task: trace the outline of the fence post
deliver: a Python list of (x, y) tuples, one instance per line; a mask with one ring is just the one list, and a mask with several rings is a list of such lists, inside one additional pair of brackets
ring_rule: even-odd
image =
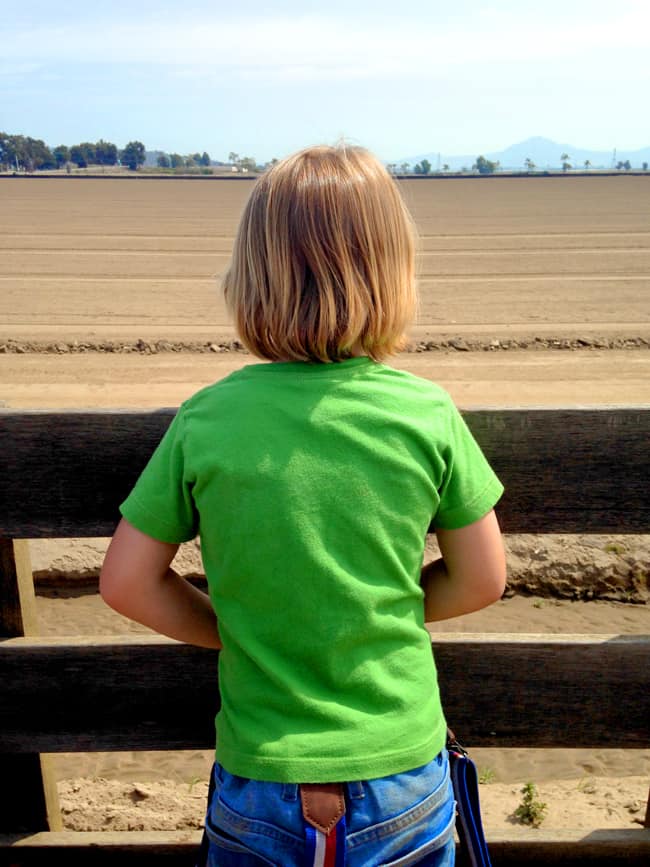
[[(62, 826), (56, 783), (49, 755), (31, 754), (0, 754), (0, 766), (6, 792), (10, 793), (0, 814), (0, 829), (11, 832), (24, 831), (61, 830)], [(0, 538), (0, 638), (36, 635), (38, 630), (35, 603), (35, 596), (28, 541)]]

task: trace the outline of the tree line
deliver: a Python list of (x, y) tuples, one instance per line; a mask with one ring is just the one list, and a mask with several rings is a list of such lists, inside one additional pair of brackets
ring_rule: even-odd
[(170, 153), (160, 152), (157, 157), (156, 162), (158, 167), (164, 169), (194, 168), (195, 167), (209, 167), (212, 161), (208, 153), (204, 151), (203, 153), (195, 153), (184, 156), (177, 153)]
[(3, 170), (32, 171), (58, 169), (74, 164), (81, 169), (91, 165), (110, 166), (121, 164), (132, 170), (139, 168), (145, 162), (145, 145), (138, 141), (131, 141), (121, 150), (113, 143), (101, 139), (96, 143), (84, 142), (70, 146), (62, 144), (51, 149), (43, 140), (21, 135), (16, 135), (0, 132), (0, 166)]
[[(432, 165), (428, 159), (424, 158), (412, 167), (410, 163), (404, 162), (400, 164), (392, 163), (387, 164), (388, 171), (394, 174), (400, 174), (428, 175), (432, 173)], [(500, 166), (499, 162), (491, 161), (480, 155), (472, 165), (471, 171), (481, 174), (491, 174), (499, 170)], [(448, 173), (451, 167), (446, 163), (441, 166), (437, 173)], [(466, 173), (470, 170), (466, 167), (462, 167), (461, 173)]]
[[(408, 174), (421, 175), (428, 175), (432, 173), (431, 163), (425, 158), (411, 168), (411, 164), (407, 162), (399, 164), (389, 163), (387, 167), (391, 173), (404, 175)], [(491, 161), (481, 154), (476, 160), (471, 167), (471, 171), (482, 175), (487, 174), (492, 174), (501, 170), (500, 161)], [(575, 168), (570, 155), (563, 152), (560, 157), (562, 172), (567, 173)], [(630, 171), (632, 166), (629, 160), (619, 161), (614, 165), (617, 171)], [(531, 158), (526, 158), (523, 163), (527, 173), (533, 173), (537, 171), (537, 167)], [(443, 164), (437, 173), (447, 173), (450, 169), (449, 164)], [(587, 159), (583, 164), (584, 170), (589, 171), (592, 167), (591, 161)], [(644, 171), (648, 171), (648, 162), (643, 162), (640, 167)], [(466, 166), (459, 170), (463, 174), (469, 173), (470, 169)]]
[[(73, 164), (82, 169), (92, 165), (105, 166), (123, 165), (134, 172), (145, 163), (146, 151), (144, 144), (137, 140), (128, 142), (121, 150), (113, 143), (101, 139), (94, 143), (84, 142), (70, 146), (61, 145), (51, 148), (42, 140), (26, 136), (0, 132), (0, 171), (32, 171), (68, 168)], [(205, 172), (213, 164), (223, 166), (223, 162), (213, 162), (208, 152), (185, 154), (158, 152), (156, 160), (158, 168), (175, 170), (199, 168)], [(240, 172), (260, 172), (277, 162), (276, 158), (260, 166), (254, 158), (230, 152), (227, 165)], [(432, 164), (425, 158), (412, 167), (408, 162), (387, 164), (387, 169), (394, 174), (428, 175), (432, 173)], [(501, 169), (500, 163), (480, 155), (472, 165), (471, 171), (480, 174), (493, 174)], [(574, 168), (569, 154), (563, 152), (560, 157), (562, 171), (566, 173)], [(630, 171), (632, 167), (629, 160), (617, 162), (615, 168), (620, 171)], [(538, 168), (530, 158), (525, 158), (524, 163), (526, 171), (533, 174)], [(443, 164), (438, 172), (446, 173), (450, 171), (449, 164)], [(584, 169), (588, 171), (592, 166), (590, 160), (584, 160)], [(648, 171), (648, 162), (642, 162), (642, 171)], [(470, 169), (463, 166), (460, 173), (468, 173)]]
[[(135, 171), (145, 163), (146, 157), (145, 145), (136, 139), (120, 150), (114, 143), (102, 140), (95, 142), (83, 142), (69, 146), (63, 144), (50, 148), (43, 140), (21, 135), (16, 135), (0, 132), (0, 171), (32, 172), (41, 170), (70, 169), (73, 165), (80, 169), (92, 166), (123, 166)], [(275, 163), (277, 159), (260, 166), (254, 158), (230, 152), (227, 163), (212, 160), (207, 151), (184, 154), (155, 151), (156, 166), (163, 170), (198, 169), (206, 173), (211, 165), (229, 165), (237, 172), (260, 172), (269, 165)]]
[[(69, 168), (74, 165), (78, 168), (86, 168), (90, 166), (124, 166), (135, 171), (145, 163), (146, 157), (145, 145), (136, 139), (120, 150), (114, 143), (102, 140), (95, 142), (83, 142), (69, 146), (64, 144), (51, 148), (42, 140), (22, 135), (16, 135), (0, 132), (0, 171), (23, 171), (28, 172)], [(260, 166), (254, 158), (230, 152), (227, 163), (212, 160), (207, 151), (184, 154), (154, 151), (156, 166), (163, 170), (198, 169), (206, 173), (212, 165), (222, 166), (229, 165), (237, 172), (260, 172), (270, 164), (276, 163), (277, 159)]]

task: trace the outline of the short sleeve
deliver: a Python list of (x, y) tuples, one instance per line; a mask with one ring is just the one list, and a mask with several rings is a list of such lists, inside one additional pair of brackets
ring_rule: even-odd
[(142, 532), (160, 541), (176, 544), (194, 539), (198, 531), (198, 515), (192, 495), (193, 480), (188, 470), (184, 447), (184, 426), (183, 407), (180, 408), (126, 500), (120, 506), (120, 512), (125, 519)]
[(483, 517), (493, 508), (500, 498), (504, 489), (458, 410), (449, 400), (448, 439), (443, 452), (445, 464), (444, 478), (439, 490), (439, 505), (433, 520), (433, 525), (442, 529), (457, 529), (467, 526)]

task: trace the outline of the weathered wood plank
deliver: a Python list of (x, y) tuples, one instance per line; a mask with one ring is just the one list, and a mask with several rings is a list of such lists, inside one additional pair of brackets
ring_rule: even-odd
[[(586, 409), (498, 409), (465, 411), (465, 418), (505, 484), (507, 490), (497, 510), (505, 532), (577, 532), (628, 533), (647, 532), (650, 522), (650, 475), (648, 449), (650, 438), (650, 407)], [(126, 495), (174, 415), (174, 408), (155, 411), (39, 412), (0, 410), (0, 536), (25, 538), (111, 535), (118, 517), (118, 505)], [(612, 484), (613, 469), (624, 484)]]
[(217, 653), (162, 639), (154, 642), (144, 636), (94, 641), (70, 637), (62, 641), (15, 639), (0, 643), (0, 751), (21, 752), (37, 750), (41, 752), (209, 748), (214, 745), (214, 716), (218, 707)]
[(0, 834), (0, 867), (30, 867), (38, 865), (63, 864), (67, 867), (113, 867), (118, 864), (122, 867), (159, 867), (194, 867), (202, 832), (192, 831), (152, 832), (148, 831), (104, 832), (82, 832), (64, 831), (53, 833), (40, 833), (27, 835), (11, 834)]
[[(19, 864), (23, 867), (61, 862), (74, 867), (102, 867), (120, 862), (121, 867), (164, 865), (168, 867), (192, 867), (200, 839), (200, 832), (149, 832), (143, 831), (109, 832), (74, 832), (42, 833), (25, 836), (15, 835), (0, 835), (0, 866)], [(573, 867), (587, 863), (592, 867), (626, 864), (630, 867), (646, 867), (650, 854), (650, 832), (641, 830), (597, 830), (589, 832), (572, 830), (555, 830), (515, 828), (506, 832), (491, 833), (488, 827), (487, 836), (493, 867), (528, 864)]]
[(560, 830), (532, 829), (514, 827), (506, 831), (492, 833), (486, 829), (489, 850), (493, 867), (520, 867), (524, 865), (561, 865), (565, 867), (609, 867), (613, 865), (633, 865), (637, 867), (646, 867), (650, 862), (650, 832), (643, 829), (601, 829), (590, 831), (567, 829)]
[(19, 753), (0, 753), (0, 777), (3, 782), (3, 805), (0, 811), (0, 831), (59, 831), (63, 828), (55, 776), (50, 756), (27, 751)]
[[(11, 797), (5, 799), (3, 808), (0, 812), (0, 828), (8, 830), (61, 830), (62, 824), (56, 783), (51, 764), (51, 757), (31, 752), (16, 754), (4, 754), (0, 752), (0, 778), (11, 783)], [(0, 539), (0, 636), (24, 636), (35, 635), (38, 630), (33, 579), (28, 543), (23, 540)]]
[(440, 679), (443, 704), (449, 723), (459, 737), (474, 746), (586, 748), (611, 747), (615, 731), (623, 733), (626, 748), (647, 748), (650, 744), (650, 691), (647, 686), (650, 667), (650, 636), (506, 635), (448, 635), (434, 636), (433, 648)]
[[(0, 751), (39, 752), (150, 749), (210, 749), (214, 741), (213, 718), (217, 708), (217, 653), (146, 635), (102, 639), (13, 639), (0, 643)], [(650, 748), (650, 692), (647, 679), (650, 668), (650, 636), (612, 636), (484, 635), (452, 634), (433, 637), (444, 707), (451, 727), (467, 746), (611, 748), (614, 733), (621, 732), (627, 748)]]
[(0, 538), (0, 601), (0, 637), (11, 637), (36, 634), (38, 630), (35, 601), (35, 596), (28, 541), (17, 539)]
[[(507, 489), (498, 507), (499, 517), (504, 531), (511, 533), (545, 532), (586, 533), (644, 533), (650, 526), (650, 449), (650, 407), (638, 408), (484, 410), (464, 413), (466, 421)], [(612, 484), (613, 467), (624, 484)]]
[(0, 410), (0, 524), (0, 535), (24, 538), (100, 536), (110, 536), (119, 517), (117, 507), (128, 492), (174, 415), (175, 409), (150, 412), (19, 412)]

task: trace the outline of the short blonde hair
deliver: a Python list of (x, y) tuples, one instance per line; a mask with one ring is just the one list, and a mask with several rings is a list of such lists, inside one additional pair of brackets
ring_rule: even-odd
[(301, 151), (274, 165), (258, 179), (244, 210), (235, 241), (230, 267), (223, 280), (226, 302), (243, 343), (255, 356), (276, 361), (332, 362), (360, 353), (379, 360), (404, 347), (404, 332), (416, 312), (414, 225), (392, 177), (377, 159), (363, 148), (316, 146)]

